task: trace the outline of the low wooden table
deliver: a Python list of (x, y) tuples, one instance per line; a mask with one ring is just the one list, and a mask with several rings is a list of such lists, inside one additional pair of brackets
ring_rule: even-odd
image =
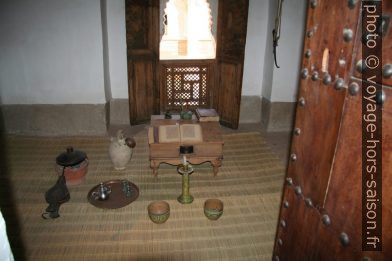
[[(196, 120), (185, 120), (151, 119), (151, 126), (149, 132), (149, 151), (150, 165), (155, 176), (158, 174), (158, 170), (160, 163), (167, 163), (173, 165), (177, 165), (181, 163), (179, 149), (181, 145), (193, 145), (195, 153), (187, 155), (187, 160), (192, 164), (200, 164), (206, 162), (211, 162), (214, 176), (216, 176), (223, 159), (223, 147), (224, 143), (222, 137), (221, 128), (218, 122), (199, 122)], [(200, 124), (202, 131), (203, 141), (194, 144), (177, 142), (167, 143), (159, 143), (159, 135), (157, 135), (157, 131), (160, 125), (173, 125), (177, 123), (182, 124)]]

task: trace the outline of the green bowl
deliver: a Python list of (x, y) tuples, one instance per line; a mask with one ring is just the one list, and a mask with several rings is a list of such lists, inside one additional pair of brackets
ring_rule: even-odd
[(151, 203), (150, 203), (148, 207), (148, 213), (150, 218), (152, 222), (159, 224), (161, 224), (167, 221), (170, 215), (170, 208), (169, 204), (165, 201), (156, 201)]
[(204, 213), (207, 218), (211, 220), (216, 220), (220, 218), (222, 216), (223, 212), (223, 203), (221, 200), (217, 199), (209, 199), (205, 201), (204, 208)]
[(190, 111), (184, 111), (180, 112), (180, 119), (185, 120), (191, 120), (192, 118), (193, 113)]

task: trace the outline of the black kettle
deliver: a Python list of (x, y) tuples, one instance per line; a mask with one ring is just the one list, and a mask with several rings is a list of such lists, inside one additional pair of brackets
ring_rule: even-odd
[(45, 198), (46, 202), (50, 205), (46, 208), (46, 212), (42, 214), (42, 218), (47, 219), (52, 218), (57, 218), (61, 215), (59, 215), (59, 211), (60, 205), (70, 200), (70, 194), (66, 185), (65, 177), (64, 174), (64, 170), (63, 173), (58, 179), (55, 185), (50, 188), (45, 194)]

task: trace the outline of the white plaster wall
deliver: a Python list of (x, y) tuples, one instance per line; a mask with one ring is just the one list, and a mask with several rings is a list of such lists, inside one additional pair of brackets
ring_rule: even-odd
[(261, 96), (263, 76), (264, 66), (264, 58), (266, 50), (266, 46), (269, 32), (268, 27), (268, 15), (269, 1), (249, 0), (248, 20), (246, 45), (245, 50), (244, 67), (242, 91), (242, 95)]
[(265, 55), (263, 58), (263, 64), (264, 68), (262, 72), (263, 76), (262, 83), (262, 97), (267, 98), (265, 99), (271, 100), (272, 88), (272, 83), (274, 72), (273, 52), (272, 31), (275, 25), (275, 18), (277, 6), (277, 0), (269, 0), (267, 25), (267, 31), (271, 34), (267, 34), (266, 40), (266, 46)]
[(302, 56), (303, 46), (304, 29), (306, 16), (306, 0), (291, 0), (289, 1), (283, 1), (281, 29), (281, 36), (279, 41), (279, 45), (277, 49), (277, 56), (279, 68), (274, 68), (273, 74), (271, 100), (273, 102), (294, 102), (297, 96), (298, 82), (300, 70), (300, 65)]
[(108, 59), (110, 79), (110, 83), (112, 98), (121, 98), (128, 99), (128, 88), (127, 65), (126, 31), (125, 16), (125, 0), (106, 0), (107, 16), (108, 47)]
[(100, 0), (26, 0), (22, 1), (8, 0), (1, 0), (0, 5), (0, 93), (1, 104), (92, 104), (105, 102), (103, 71), (102, 29), (101, 21)]

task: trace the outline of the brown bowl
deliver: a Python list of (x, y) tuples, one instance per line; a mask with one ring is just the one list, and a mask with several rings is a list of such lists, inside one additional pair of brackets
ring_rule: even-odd
[(156, 201), (151, 203), (150, 203), (148, 207), (148, 213), (150, 218), (154, 223), (161, 224), (165, 222), (166, 222), (170, 215), (170, 208), (169, 204), (165, 201)]
[(220, 218), (220, 217), (223, 213), (223, 203), (221, 200), (217, 199), (209, 199), (205, 201), (204, 208), (204, 213), (208, 219), (212, 220), (216, 220)]

